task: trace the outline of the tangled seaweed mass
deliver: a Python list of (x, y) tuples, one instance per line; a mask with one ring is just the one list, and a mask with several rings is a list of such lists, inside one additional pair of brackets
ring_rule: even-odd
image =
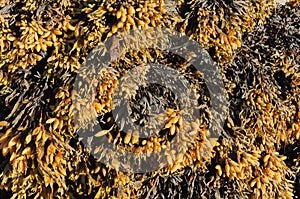
[[(174, 1), (152, 0), (123, 1), (109, 0), (63, 0), (55, 1), (27, 0), (23, 1), (1, 0), (0, 5), (0, 149), (0, 198), (178, 198), (299, 198), (300, 192), (300, 1), (292, 0), (284, 5), (277, 4), (272, 0), (184, 0)], [(112, 102), (113, 95), (125, 88), (118, 88), (118, 79), (132, 68), (145, 64), (162, 63), (183, 72), (194, 85), (195, 97), (202, 107), (211, 106), (211, 97), (206, 88), (205, 83), (187, 60), (158, 48), (149, 48), (130, 50), (110, 65), (117, 73), (104, 70), (94, 103), (97, 116), (105, 128), (91, 137), (105, 137), (120, 148), (138, 153), (154, 153), (167, 146), (169, 141), (180, 132), (180, 127), (190, 125), (196, 135), (194, 144), (189, 146), (184, 154), (168, 154), (170, 165), (157, 170), (144, 173), (126, 172), (119, 170), (120, 164), (117, 160), (112, 162), (113, 166), (106, 165), (96, 159), (78, 135), (79, 130), (85, 127), (85, 115), (80, 115), (81, 105), (71, 100), (78, 95), (72, 88), (82, 65), (91, 51), (114, 36), (126, 31), (151, 28), (166, 28), (183, 33), (203, 46), (207, 51), (222, 74), (229, 107), (224, 125), (216, 138), (209, 138), (207, 132), (210, 124), (209, 115), (204, 109), (198, 119), (190, 124), (185, 123), (179, 106), (171, 91), (157, 85), (149, 85), (139, 88), (136, 93), (127, 93), (136, 96), (130, 100), (132, 115), (139, 124), (145, 125), (147, 108), (141, 104), (148, 100), (158, 103), (163, 97), (166, 109), (165, 127), (155, 136), (143, 139), (137, 134), (127, 134), (115, 127), (112, 112), (116, 109)], [(214, 144), (212, 150), (204, 156), (201, 149), (207, 139)], [(97, 149), (92, 153), (104, 153), (104, 149)], [(76, 126), (74, 119), (83, 122)]]

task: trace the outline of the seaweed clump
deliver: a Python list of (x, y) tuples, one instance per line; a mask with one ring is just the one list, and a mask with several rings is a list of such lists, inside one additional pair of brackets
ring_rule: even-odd
[[(287, 5), (279, 6), (276, 10), (276, 15), (271, 16), (264, 26), (255, 27), (251, 33), (244, 34), (242, 47), (236, 51), (232, 64), (224, 66), (226, 86), (229, 92), (230, 106), (229, 114), (222, 135), (215, 146), (215, 151), (210, 161), (206, 163), (204, 168), (194, 170), (190, 167), (186, 167), (175, 175), (169, 176), (156, 176), (152, 178), (152, 183), (145, 183), (143, 187), (146, 193), (151, 192), (158, 198), (170, 198), (170, 190), (177, 197), (202, 198), (298, 198), (299, 194), (299, 114), (299, 41), (299, 4), (292, 8)], [(148, 184), (156, 184), (155, 189)]]
[(183, 21), (179, 24), (179, 29), (197, 41), (203, 43), (217, 61), (222, 64), (230, 64), (233, 58), (234, 51), (242, 45), (242, 35), (246, 32), (250, 32), (255, 26), (264, 24), (271, 14), (275, 4), (273, 0), (259, 1), (254, 0), (244, 1), (210, 1), (192, 0), (190, 1), (180, 1), (179, 10), (179, 14), (183, 17)]
[[(299, 65), (300, 39), (299, 2), (292, 1), (286, 5), (274, 7), (274, 2), (250, 0), (246, 1), (180, 1), (177, 6), (178, 12), (169, 12), (168, 7), (161, 0), (137, 1), (92, 1), (88, 0), (74, 1), (49, 1), (27, 0), (25, 1), (2, 1), (0, 13), (0, 46), (1, 50), (0, 63), (0, 193), (16, 198), (200, 198), (291, 198), (299, 196), (300, 176), (300, 116)], [(215, 141), (214, 150), (205, 157), (201, 157), (201, 147), (205, 140), (209, 122), (206, 114), (201, 115), (196, 122), (185, 126), (192, 127), (197, 134), (197, 144), (188, 148), (185, 154), (170, 154), (172, 164), (160, 170), (142, 174), (126, 173), (97, 161), (86, 148), (80, 140), (77, 133), (81, 126), (74, 125), (74, 118), (79, 118), (84, 128), (85, 119), (90, 115), (80, 115), (79, 110), (85, 107), (72, 103), (72, 97), (79, 94), (72, 91), (76, 76), (87, 55), (96, 47), (114, 35), (130, 30), (147, 28), (148, 27), (163, 27), (184, 32), (193, 39), (202, 43), (222, 70), (230, 104), (228, 116), (220, 137)], [(134, 134), (126, 134), (112, 124), (111, 112), (114, 108), (111, 104), (112, 96), (118, 89), (118, 78), (136, 66), (155, 62), (167, 64), (172, 68), (181, 70), (190, 81), (197, 85), (194, 89), (198, 100), (208, 107), (211, 103), (203, 82), (198, 76), (193, 74), (193, 67), (184, 59), (157, 49), (143, 49), (138, 51), (132, 50), (128, 52), (119, 60), (111, 64), (117, 73), (104, 72), (94, 105), (97, 114), (107, 129), (91, 137), (107, 136), (110, 141), (122, 148), (137, 152), (146, 151), (155, 152), (166, 146), (174, 134), (180, 134), (180, 128), (184, 123), (172, 94), (166, 90), (168, 116), (163, 131), (155, 137), (143, 139)], [(131, 101), (135, 118), (142, 123), (143, 119), (140, 106), (143, 97), (151, 92), (155, 94), (155, 101), (161, 98), (160, 88), (156, 86), (140, 88), (140, 93), (134, 93), (136, 99)], [(120, 163), (113, 160), (113, 165), (118, 167)]]

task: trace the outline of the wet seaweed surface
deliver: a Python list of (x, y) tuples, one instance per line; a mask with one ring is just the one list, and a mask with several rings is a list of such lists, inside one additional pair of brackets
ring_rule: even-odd
[[(276, 4), (271, 0), (234, 0), (230, 1), (218, 0), (207, 1), (197, 0), (162, 1), (158, 0), (123, 1), (79, 0), (42, 1), (38, 0), (15, 1), (5, 0), (0, 2), (0, 192), (0, 198), (194, 198), (299, 198), (300, 192), (300, 11), (300, 2), (293, 0), (283, 5)], [(85, 128), (89, 112), (82, 116), (82, 106), (71, 99), (82, 94), (74, 91), (74, 84), (81, 69), (84, 81), (89, 82), (89, 68), (80, 68), (92, 50), (114, 36), (125, 31), (152, 28), (166, 28), (183, 33), (199, 43), (209, 54), (222, 73), (229, 109), (219, 137), (212, 139), (207, 136), (210, 120), (205, 108), (195, 122), (188, 123), (184, 118), (191, 113), (183, 113), (179, 111), (182, 106), (171, 91), (161, 85), (151, 84), (139, 88), (137, 94), (118, 86), (118, 79), (131, 69), (149, 63), (160, 63), (180, 71), (194, 86), (195, 100), (204, 107), (211, 107), (211, 99), (201, 75), (195, 72), (195, 68), (181, 57), (158, 48), (130, 50), (118, 60), (110, 64), (114, 72), (104, 70), (93, 105), (98, 119), (104, 130), (94, 135), (89, 135), (91, 139), (107, 139), (122, 149), (138, 153), (154, 153), (163, 149), (177, 135), (181, 135), (181, 128), (190, 127), (196, 135), (194, 144), (189, 145), (185, 154), (170, 154), (171, 164), (161, 169), (144, 173), (124, 172), (118, 169), (120, 162), (112, 161), (114, 167), (100, 163), (94, 154), (106, 154), (105, 148), (88, 149), (77, 132)], [(139, 125), (145, 126), (149, 119), (150, 105), (163, 106), (167, 111), (164, 128), (157, 135), (146, 138), (127, 133), (117, 126), (112, 114), (116, 107), (111, 105), (113, 95), (119, 92), (128, 94), (133, 117)], [(206, 141), (213, 142), (213, 149), (207, 154), (202, 154)], [(156, 35), (158, 39), (152, 42), (163, 41), (163, 35)], [(144, 74), (151, 70), (145, 67)], [(80, 124), (75, 124), (74, 119)]]

